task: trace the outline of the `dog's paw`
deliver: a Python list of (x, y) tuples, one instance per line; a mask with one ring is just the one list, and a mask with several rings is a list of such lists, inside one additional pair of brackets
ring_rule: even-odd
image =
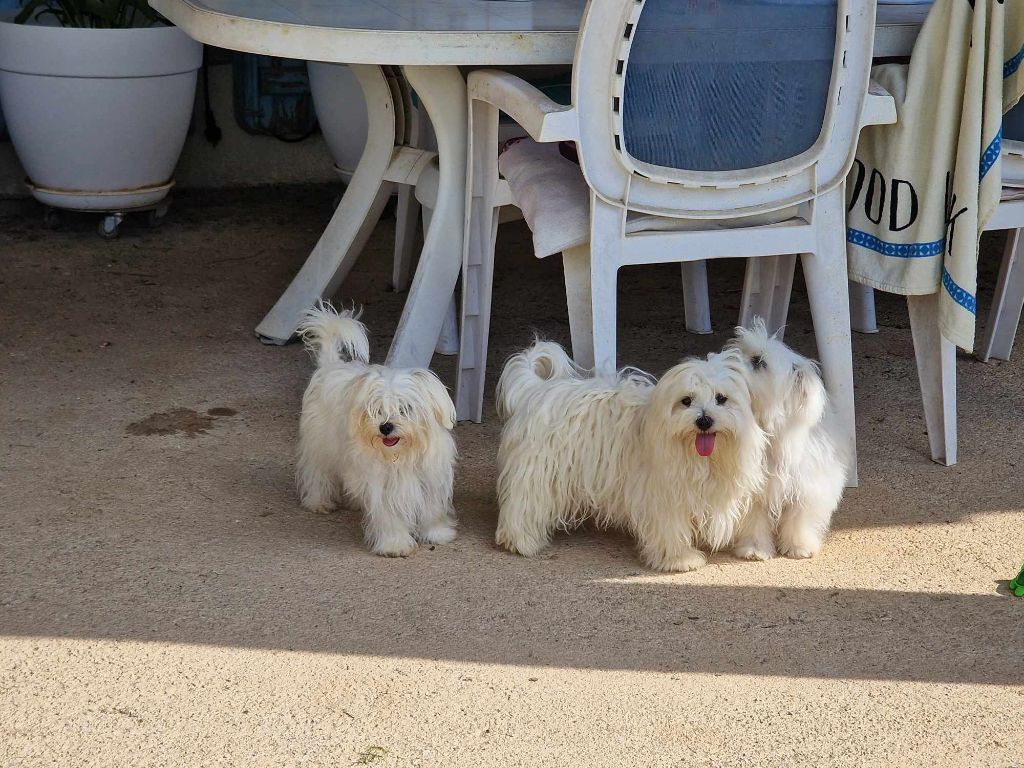
[(514, 553), (519, 554), (525, 557), (532, 557), (538, 554), (547, 546), (548, 542), (547, 538), (539, 538), (524, 536), (513, 536), (499, 528), (496, 534), (495, 540), (498, 545)]
[(822, 542), (817, 536), (799, 533), (789, 536), (782, 536), (780, 542), (780, 550), (784, 556), (796, 559), (805, 559), (813, 557), (820, 552), (822, 546)]
[(421, 541), (428, 544), (450, 544), (456, 537), (456, 530), (455, 526), (449, 523), (442, 523), (430, 527), (424, 530), (419, 537)]
[(784, 545), (780, 547), (782, 554), (789, 558), (798, 559), (806, 559), (814, 557), (820, 550), (820, 545), (812, 546), (803, 546), (796, 544)]
[(372, 550), (375, 554), (387, 557), (404, 557), (413, 553), (417, 548), (417, 543), (415, 539), (407, 533), (390, 535), (373, 543)]
[(705, 566), (707, 562), (707, 558), (705, 554), (698, 550), (692, 550), (683, 554), (656, 562), (650, 563), (651, 567), (658, 571), (671, 572), (687, 572), (696, 570)]
[(766, 561), (772, 559), (776, 554), (774, 546), (760, 542), (742, 542), (735, 547), (733, 551), (734, 555), (740, 559), (759, 561)]
[(315, 514), (322, 515), (327, 515), (336, 512), (338, 508), (337, 505), (331, 502), (323, 502), (321, 503), (304, 505), (307, 510)]

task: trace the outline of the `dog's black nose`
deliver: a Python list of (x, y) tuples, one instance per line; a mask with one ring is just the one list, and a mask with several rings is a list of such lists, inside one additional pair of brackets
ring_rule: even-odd
[(390, 422), (384, 422), (379, 426), (379, 430), (382, 435), (387, 436), (394, 430), (394, 425)]
[(705, 414), (702, 414), (695, 422), (696, 426), (702, 431), (706, 431), (710, 430), (714, 422), (712, 418)]

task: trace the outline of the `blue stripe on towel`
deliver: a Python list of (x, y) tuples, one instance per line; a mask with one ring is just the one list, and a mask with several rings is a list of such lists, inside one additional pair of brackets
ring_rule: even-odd
[(1024, 58), (1024, 46), (1012, 58), (1003, 63), (1003, 75), (1004, 79), (1009, 77), (1017, 72)]
[(868, 233), (849, 227), (847, 231), (847, 241), (854, 245), (875, 251), (883, 255), (900, 258), (913, 258), (930, 257), (942, 254), (945, 249), (945, 239), (929, 242), (905, 244), (891, 243), (880, 239)]
[(969, 293), (955, 282), (948, 271), (944, 267), (942, 278), (943, 287), (956, 302), (973, 314), (976, 314), (977, 307), (976, 297)]
[(984, 151), (981, 158), (979, 172), (979, 181), (985, 178), (985, 176), (998, 159), (1000, 154), (1002, 135), (1002, 129), (1000, 128), (996, 135)]

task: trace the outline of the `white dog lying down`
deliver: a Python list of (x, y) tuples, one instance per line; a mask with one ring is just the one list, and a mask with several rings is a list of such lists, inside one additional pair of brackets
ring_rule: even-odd
[(315, 512), (332, 511), (343, 492), (362, 510), (366, 540), (375, 554), (405, 556), (417, 548), (417, 542), (446, 544), (456, 537), (452, 495), (456, 448), (452, 433), (456, 411), (445, 386), (427, 369), (395, 369), (368, 363), (368, 341), (365, 328), (352, 311), (337, 312), (323, 301), (307, 314), (299, 330), (318, 364), (303, 398), (296, 477), (302, 505)]
[(556, 528), (570, 528), (591, 517), (600, 524), (626, 527), (636, 537), (644, 562), (660, 571), (689, 571), (705, 565), (706, 557), (696, 546), (703, 544), (713, 550), (729, 545), (754, 493), (761, 489), (766, 438), (753, 416), (747, 382), (747, 361), (735, 350), (686, 361), (670, 369), (656, 385), (645, 373), (625, 371), (613, 380), (593, 379), (577, 369), (564, 350), (556, 343), (540, 341), (508, 361), (498, 382), (498, 411), (507, 418), (500, 443), (498, 493), (500, 508), (497, 543), (529, 557), (544, 549)]
[(742, 354), (748, 366), (753, 408), (759, 424), (769, 435), (769, 447), (766, 456), (766, 480), (763, 493), (759, 494), (737, 533), (735, 548), (737, 556), (753, 559), (769, 559), (775, 555), (775, 538), (782, 554), (799, 558), (811, 557), (819, 551), (843, 492), (849, 459), (843, 454), (835, 437), (835, 422), (817, 365), (767, 333), (764, 322), (757, 317), (750, 328), (736, 328), (736, 338), (728, 346)]

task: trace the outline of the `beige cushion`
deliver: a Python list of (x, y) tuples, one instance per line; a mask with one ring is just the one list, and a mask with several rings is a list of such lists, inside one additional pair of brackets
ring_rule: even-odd
[(514, 201), (521, 210), (533, 234), (535, 254), (538, 258), (546, 257), (589, 241), (589, 190), (579, 166), (561, 155), (557, 143), (543, 144), (524, 138), (511, 143), (499, 157), (499, 171), (508, 183)]
[[(525, 137), (509, 143), (499, 157), (499, 171), (508, 183), (514, 201), (532, 231), (535, 253), (538, 258), (543, 258), (589, 242), (590, 192), (579, 165), (563, 156), (555, 143), (542, 144)], [(768, 214), (731, 219), (703, 220), (672, 218), (632, 212), (627, 216), (626, 233), (657, 230), (668, 231), (748, 227), (780, 223), (798, 217), (800, 208), (795, 206)]]

